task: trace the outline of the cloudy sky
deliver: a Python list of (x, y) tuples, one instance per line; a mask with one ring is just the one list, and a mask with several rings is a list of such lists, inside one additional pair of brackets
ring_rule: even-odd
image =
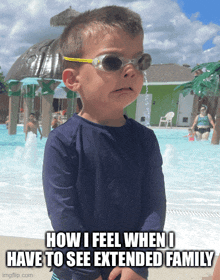
[(17, 58), (33, 45), (44, 40), (57, 38), (62, 33), (63, 27), (50, 27), (50, 18), (66, 9), (70, 7), (80, 12), (90, 9), (108, 5), (120, 5), (128, 7), (141, 15), (145, 33), (144, 45), (145, 51), (151, 54), (153, 60), (153, 64), (164, 63), (176, 63), (181, 65), (187, 63), (192, 67), (199, 63), (215, 61), (220, 60), (220, 31), (219, 0), (139, 0), (105, 0), (101, 1), (83, 0), (21, 0), (17, 1), (11, 0), (0, 0), (0, 65), (5, 76)]

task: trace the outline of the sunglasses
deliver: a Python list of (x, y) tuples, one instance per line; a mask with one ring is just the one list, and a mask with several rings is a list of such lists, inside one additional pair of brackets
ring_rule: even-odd
[(100, 70), (107, 71), (107, 72), (112, 71), (112, 72), (117, 71), (124, 67), (125, 65), (129, 64), (133, 64), (136, 69), (140, 71), (144, 71), (148, 69), (149, 68), (151, 64), (151, 60), (152, 60), (150, 55), (146, 53), (143, 54), (137, 58), (131, 59), (126, 59), (126, 58), (111, 54), (107, 54), (99, 56), (93, 59), (84, 59), (76, 58), (64, 57), (64, 60), (70, 61), (77, 62), (91, 63), (94, 67)]

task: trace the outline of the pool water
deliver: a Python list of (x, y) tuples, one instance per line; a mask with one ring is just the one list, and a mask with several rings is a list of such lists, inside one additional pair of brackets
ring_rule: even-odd
[[(183, 136), (188, 134), (187, 129), (160, 129), (156, 128), (154, 131), (158, 139), (163, 159), (163, 169), (165, 180), (167, 200), (167, 211), (165, 227), (165, 231), (174, 231), (176, 234), (176, 249), (184, 250), (215, 250), (218, 255), (220, 251), (220, 202), (220, 145), (210, 145), (212, 134), (209, 141), (191, 142)], [(44, 239), (44, 232), (52, 229), (47, 213), (43, 194), (42, 179), (42, 170), (43, 154), (46, 141), (46, 138), (41, 139), (30, 134), (26, 142), (22, 125), (17, 126), (17, 135), (9, 135), (5, 125), (0, 125), (0, 166), (1, 170), (0, 183), (0, 208), (1, 220), (0, 235), (34, 238)]]
[(167, 214), (165, 227), (165, 231), (175, 230), (176, 234), (176, 247), (182, 249), (193, 249), (197, 250), (210, 249), (215, 250), (219, 255), (220, 249), (220, 158), (220, 145), (211, 145), (212, 132), (208, 141), (198, 141), (190, 142), (183, 136), (188, 134), (186, 129), (155, 129), (154, 131), (158, 139), (163, 157), (163, 169), (165, 180), (167, 199)]

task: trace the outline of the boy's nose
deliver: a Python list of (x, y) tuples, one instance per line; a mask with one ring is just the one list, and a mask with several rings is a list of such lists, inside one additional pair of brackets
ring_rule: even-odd
[(125, 78), (131, 77), (131, 78), (135, 76), (136, 75), (136, 71), (137, 71), (134, 66), (133, 64), (129, 64), (125, 65), (123, 69), (123, 73), (122, 73)]

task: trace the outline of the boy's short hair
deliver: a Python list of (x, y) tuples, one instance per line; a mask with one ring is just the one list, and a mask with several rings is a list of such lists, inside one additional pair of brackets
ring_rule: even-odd
[[(87, 39), (89, 36), (93, 35), (98, 31), (106, 31), (109, 33), (110, 30), (121, 29), (133, 38), (139, 35), (143, 35), (144, 33), (142, 25), (141, 17), (136, 13), (127, 8), (112, 5), (114, 6), (108, 6), (97, 9), (87, 11), (81, 14), (74, 18), (71, 22), (64, 30), (60, 38), (60, 50), (62, 57), (66, 56), (67, 57), (81, 58), (83, 54), (83, 40)], [(71, 67), (69, 68), (79, 67), (82, 63), (74, 62), (64, 61), (64, 68)]]

